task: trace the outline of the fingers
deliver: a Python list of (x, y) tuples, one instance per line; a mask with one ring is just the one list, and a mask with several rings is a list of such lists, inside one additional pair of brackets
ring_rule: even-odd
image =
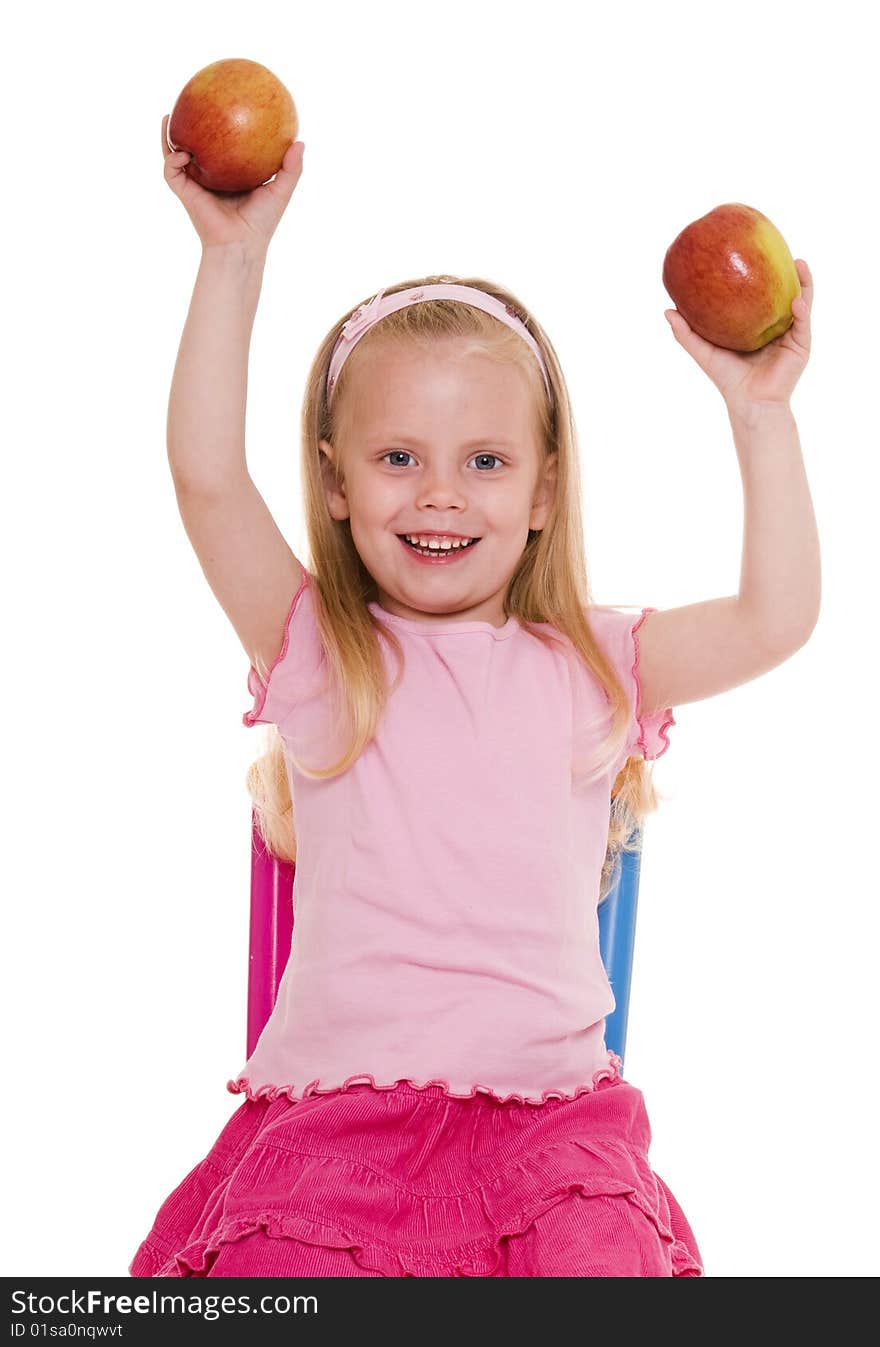
[(693, 343), (700, 343), (704, 340), (695, 333), (681, 313), (676, 309), (670, 309), (663, 312), (678, 342), (689, 350)]
[(812, 274), (808, 265), (804, 259), (795, 259), (795, 265), (803, 292), (808, 292), (811, 300), (813, 289), (813, 281)]
[(813, 279), (808, 264), (802, 259), (795, 259), (795, 265), (801, 286), (801, 295), (795, 298), (792, 305), (792, 312), (796, 320), (808, 321), (813, 301)]
[(292, 143), (286, 151), (281, 164), (273, 179), (264, 185), (281, 210), (285, 209), (290, 200), (302, 174), (304, 143), (299, 141)]
[(718, 348), (699, 335), (690, 325), (681, 313), (676, 309), (664, 310), (664, 314), (678, 343), (690, 354), (702, 369), (707, 372), (709, 364), (717, 354)]
[(691, 350), (695, 339), (698, 343), (701, 339), (692, 330), (687, 322), (677, 309), (672, 309), (663, 311), (677, 341), (687, 350)]
[(792, 301), (791, 311), (793, 316), (793, 334), (796, 340), (800, 341), (804, 346), (809, 347), (810, 325), (810, 316), (813, 299), (813, 284), (811, 272), (806, 262), (802, 259), (795, 259), (795, 265), (801, 286), (801, 294)]
[(167, 114), (162, 120), (162, 142), (163, 154), (166, 160), (176, 164), (188, 162), (191, 157), (190, 151), (180, 150), (173, 150), (168, 142), (167, 127), (170, 119)]
[(811, 272), (806, 262), (796, 258), (795, 263), (801, 285), (801, 294), (792, 301), (791, 311), (793, 316), (793, 323), (790, 330), (793, 340), (809, 353), (811, 342), (810, 317), (813, 299), (813, 284)]
[(289, 146), (285, 153), (276, 178), (280, 175), (288, 180), (283, 185), (286, 190), (292, 191), (302, 172), (304, 149), (304, 142), (296, 141)]
[(167, 125), (170, 117), (166, 115), (162, 120), (162, 142), (164, 161), (164, 172), (166, 180), (173, 186), (176, 180), (181, 174), (192, 157), (190, 152), (184, 150), (174, 151), (169, 147), (167, 133)]

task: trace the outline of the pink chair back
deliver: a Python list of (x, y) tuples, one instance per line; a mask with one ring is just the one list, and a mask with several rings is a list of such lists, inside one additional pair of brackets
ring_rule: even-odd
[(251, 1055), (274, 1006), (280, 982), (290, 953), (294, 920), (293, 899), (294, 864), (278, 860), (267, 851), (256, 822), (256, 812), (252, 811), (251, 883), (247, 1032), (247, 1057)]

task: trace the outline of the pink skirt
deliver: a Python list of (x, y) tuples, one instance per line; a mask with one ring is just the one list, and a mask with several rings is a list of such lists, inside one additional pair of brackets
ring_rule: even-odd
[(309, 1276), (528, 1276), (702, 1276), (700, 1249), (675, 1198), (649, 1164), (650, 1127), (641, 1091), (619, 1076), (599, 1080), (594, 1089), (570, 1099), (549, 1098), (539, 1105), (499, 1100), (487, 1094), (451, 1098), (440, 1085), (419, 1088), (402, 1081), (386, 1089), (360, 1083), (292, 1102), (286, 1095), (248, 1099), (233, 1113), (211, 1149), (164, 1201), (128, 1269), (136, 1277)]

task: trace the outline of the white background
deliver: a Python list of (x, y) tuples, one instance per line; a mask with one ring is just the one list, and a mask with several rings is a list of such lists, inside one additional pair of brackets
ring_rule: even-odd
[(741, 200), (767, 213), (815, 275), (814, 354), (793, 398), (823, 545), (823, 612), (810, 642), (780, 668), (723, 696), (681, 707), (654, 781), (666, 798), (647, 822), (626, 1074), (644, 1093), (653, 1128), (652, 1160), (691, 1220), (710, 1276), (876, 1276), (876, 827), (877, 236), (875, 64), (864, 5), (646, 3), (615, 6), (492, 3), (154, 4), (131, 12), (96, 4), (42, 6), (7, 27), (3, 367), (7, 379), (2, 530), (5, 630), (4, 1026), (4, 1274), (124, 1274), (161, 1201), (203, 1155), (241, 1099), (224, 1088), (245, 1060), (250, 804), (243, 779), (263, 734), (243, 728), (248, 659), (206, 582), (179, 519), (165, 452), (166, 399), (201, 250), (189, 218), (162, 178), (161, 120), (192, 73), (216, 59), (241, 55), (268, 65), (295, 95), (306, 145), (304, 175), (271, 245), (251, 351), (247, 437), (249, 468), (295, 552), (308, 562), (298, 484), (299, 416), (307, 367), (326, 330), (355, 302), (405, 277), (437, 271), (480, 274), (509, 285), (551, 334), (569, 383), (582, 444), (587, 553), (595, 602), (670, 607), (737, 592), (742, 526), (741, 479), (723, 401), (665, 323), (664, 250), (684, 225), (721, 202)]

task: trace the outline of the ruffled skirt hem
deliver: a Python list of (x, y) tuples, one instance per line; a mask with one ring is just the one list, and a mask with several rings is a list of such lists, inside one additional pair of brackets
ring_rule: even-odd
[[(227, 1123), (215, 1145), (166, 1200), (128, 1268), (133, 1277), (209, 1277), (220, 1254), (233, 1245), (253, 1234), (349, 1252), (358, 1267), (379, 1276), (499, 1276), (506, 1243), (523, 1235), (549, 1211), (575, 1194), (621, 1202), (635, 1217), (651, 1250), (652, 1275), (703, 1276), (698, 1246), (673, 1195), (651, 1168), (647, 1156), (650, 1133), (641, 1093), (618, 1076), (578, 1100), (549, 1101), (542, 1110), (504, 1106), (489, 1098), (457, 1101), (406, 1086), (377, 1094), (364, 1085), (343, 1093), (292, 1103), (286, 1098), (246, 1100)], [(549, 1266), (527, 1275), (561, 1275)]]
[[(341, 1249), (350, 1253), (359, 1267), (386, 1277), (495, 1277), (501, 1258), (503, 1241), (525, 1233), (535, 1220), (571, 1194), (596, 1195), (587, 1183), (579, 1182), (570, 1184), (560, 1192), (548, 1194), (512, 1228), (441, 1253), (435, 1249), (428, 1253), (401, 1249), (324, 1222), (276, 1212), (264, 1212), (222, 1225), (208, 1238), (195, 1241), (168, 1259), (146, 1239), (141, 1245), (129, 1269), (134, 1277), (207, 1277), (222, 1247), (260, 1231), (274, 1239), (288, 1238), (329, 1249)], [(703, 1268), (684, 1241), (657, 1225), (662, 1239), (668, 1243), (672, 1277), (703, 1276)], [(620, 1194), (656, 1224), (656, 1218), (633, 1189)]]

